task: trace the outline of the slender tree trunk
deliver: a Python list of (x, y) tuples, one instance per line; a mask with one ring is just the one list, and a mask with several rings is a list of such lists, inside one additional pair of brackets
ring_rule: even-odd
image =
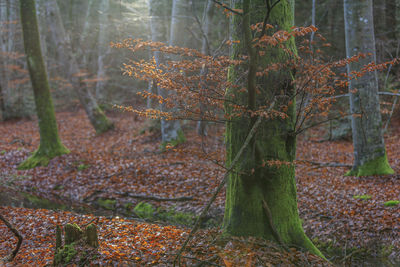
[[(214, 4), (211, 0), (207, 0), (207, 5), (205, 10), (204, 21), (203, 32), (202, 45), (201, 52), (206, 55), (210, 55), (211, 53), (210, 48), (210, 44), (209, 40), (211, 29), (211, 25), (214, 14)], [(207, 134), (207, 122), (203, 119), (197, 123), (197, 133), (202, 136), (208, 135)], [(206, 111), (207, 106), (203, 103), (200, 103), (200, 111), (203, 115)], [(205, 66), (201, 71), (200, 76), (203, 77), (207, 72), (207, 70)], [(202, 87), (205, 87), (205, 81), (202, 81)], [(205, 91), (206, 88), (202, 88), (201, 90)]]
[(64, 27), (56, 0), (47, 0), (42, 2), (45, 6), (47, 24), (50, 30), (52, 40), (57, 49), (58, 61), (61, 62), (67, 78), (72, 85), (74, 90), (90, 121), (98, 134), (102, 133), (113, 128), (113, 123), (109, 121), (101, 109), (98, 105), (96, 100), (88, 88), (87, 84), (84, 83), (79, 75), (80, 71), (79, 67), (72, 50), (71, 41)]
[(38, 166), (47, 166), (51, 158), (70, 152), (62, 144), (59, 137), (58, 132), (54, 109), (50, 93), (46, 70), (43, 60), (40, 47), (40, 40), (37, 21), (35, 4), (34, 0), (21, 0), (20, 5), (21, 19), (25, 51), (31, 80), (33, 89), (39, 125), (40, 137), (40, 143), (39, 147), (32, 156), (19, 165), (19, 169), (26, 169)]
[(0, 82), (0, 120), (4, 120), (5, 107), (4, 102), (3, 90)]
[(396, 42), (400, 42), (400, 0), (395, 0), (395, 33), (395, 39), (398, 41)]
[[(347, 173), (347, 175), (363, 176), (373, 175), (390, 174), (394, 173), (388, 163), (383, 136), (378, 91), (378, 83), (377, 72), (367, 72), (364, 76), (349, 81), (350, 101), (350, 109), (352, 116), (352, 126), (354, 153), (354, 161), (352, 170)], [(346, 35), (346, 51), (347, 57), (351, 57), (359, 53), (372, 54), (365, 58), (347, 65), (347, 69), (349, 76), (352, 71), (360, 71), (362, 67), (372, 61), (376, 62), (375, 44), (372, 5), (372, 0), (344, 0), (345, 33)]]
[[(185, 40), (184, 35), (185, 20), (183, 19), (186, 15), (188, 2), (185, 0), (173, 0), (171, 20), (169, 46), (183, 46)], [(165, 144), (169, 142), (175, 143), (179, 143), (184, 141), (184, 137), (179, 120), (168, 120), (162, 119), (161, 121), (162, 143)], [(158, 94), (164, 98), (168, 98), (170, 93), (169, 91), (163, 88), (159, 87), (158, 90)], [(175, 109), (168, 109), (164, 103), (161, 106), (161, 111), (166, 112), (170, 112), (174, 113)]]
[(108, 37), (108, 29), (107, 27), (109, 23), (108, 19), (109, 11), (109, 0), (101, 0), (99, 6), (100, 15), (99, 16), (99, 25), (98, 42), (97, 46), (98, 48), (97, 73), (96, 94), (96, 98), (102, 100), (106, 99), (105, 90), (106, 81), (105, 83), (106, 74), (105, 63), (105, 58), (110, 50), (109, 42)]
[[(164, 1), (150, 0), (149, 4), (151, 20), (151, 25), (152, 41), (157, 42), (167, 42), (169, 28), (166, 24), (167, 22), (165, 14), (165, 10), (167, 10), (167, 6), (168, 2)], [(162, 140), (163, 144), (170, 142), (174, 142), (178, 143), (184, 141), (183, 133), (180, 127), (180, 122), (177, 120), (168, 120), (161, 119), (161, 126)], [(165, 64), (165, 59), (163, 53), (155, 51), (154, 54), (157, 66), (158, 68), (161, 64)], [(170, 45), (179, 45), (178, 37), (182, 32), (175, 34), (176, 29), (170, 30), (174, 32), (169, 36), (178, 38), (174, 42), (170, 42)], [(158, 94), (164, 98), (168, 98), (168, 91), (158, 86)], [(173, 110), (168, 109), (164, 103), (160, 105), (160, 109), (164, 112), (173, 112)], [(171, 25), (172, 28), (172, 22)]]
[[(289, 104), (288, 99), (294, 99), (294, 89), (291, 82), (293, 75), (289, 69), (270, 73), (267, 77), (256, 77), (256, 69), (265, 67), (274, 62), (287, 61), (287, 54), (280, 48), (268, 48), (264, 56), (259, 56), (257, 50), (252, 45), (252, 33), (249, 25), (264, 21), (266, 9), (264, 0), (233, 0), (233, 8), (242, 9), (244, 14), (240, 16), (234, 15), (231, 22), (232, 30), (232, 40), (240, 40), (240, 44), (234, 44), (231, 51), (233, 59), (238, 59), (244, 54), (248, 55), (249, 61), (245, 66), (231, 68), (228, 76), (230, 80), (240, 86), (227, 89), (226, 95), (227, 99), (245, 106), (254, 111), (268, 103), (272, 104), (275, 94), (286, 94), (288, 98), (279, 98), (273, 107), (277, 108), (281, 105), (288, 105), (287, 119), (263, 119), (254, 138), (247, 148), (238, 164), (230, 174), (226, 191), (226, 202), (224, 220), (224, 232), (229, 235), (238, 236), (254, 236), (277, 241), (288, 246), (292, 245), (303, 248), (317, 255), (323, 256), (305, 234), (298, 214), (296, 190), (295, 173), (293, 162), (296, 152), (296, 137), (293, 133), (295, 121), (295, 103)], [(242, 145), (254, 123), (256, 118), (244, 115), (235, 116), (227, 123), (226, 136), (227, 166), (230, 166), (235, 156)], [(268, 23), (276, 26), (275, 30), (289, 30), (293, 26), (294, 10), (294, 0), (281, 0), (272, 10)], [(226, 112), (229, 116), (234, 114), (234, 107), (226, 101)], [(295, 44), (293, 40), (287, 43), (286, 47), (296, 54)], [(277, 160), (288, 164), (276, 165), (269, 165), (264, 162)], [(246, 86), (248, 93), (242, 93), (240, 87)], [(247, 78), (243, 81), (243, 73), (247, 73)]]

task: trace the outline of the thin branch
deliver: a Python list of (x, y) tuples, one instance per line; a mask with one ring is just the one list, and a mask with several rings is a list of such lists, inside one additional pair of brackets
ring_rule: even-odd
[(190, 201), (195, 199), (191, 196), (187, 196), (172, 198), (165, 198), (153, 196), (140, 195), (132, 194), (128, 192), (117, 192), (115, 193), (121, 196), (139, 199), (156, 201), (160, 202), (167, 201), (175, 201), (177, 202)]
[[(222, 179), (213, 195), (209, 200), (206, 206), (202, 211), (200, 215), (197, 219), (188, 236), (181, 248), (178, 252), (174, 260), (173, 266), (175, 267), (177, 262), (179, 263), (181, 255), (184, 250), (191, 239), (198, 229), (200, 225), (200, 223), (206, 215), (211, 205), (215, 200), (217, 196), (224, 186), (231, 172), (238, 162), (246, 148), (252, 139), (256, 132), (262, 120), (262, 117), (258, 117), (256, 121), (251, 129), (242, 146), (236, 155), (231, 164), (229, 168), (226, 172), (223, 179)], [(270, 108), (272, 108), (272, 104)]]
[(297, 162), (302, 163), (302, 162), (304, 163), (313, 165), (323, 167), (342, 167), (351, 168), (352, 166), (353, 165), (338, 163), (334, 162), (330, 163), (318, 162), (306, 160), (297, 160)]
[(385, 95), (396, 96), (400, 96), (400, 93), (385, 92), (378, 92), (379, 95)]
[(23, 238), (18, 231), (0, 214), (0, 220), (4, 222), (6, 225), (14, 234), (18, 239), (18, 242), (16, 247), (12, 252), (11, 254), (2, 259), (2, 261), (7, 262), (5, 261), (12, 262), (19, 250), (23, 240)]
[(216, 0), (211, 0), (215, 3), (219, 5), (225, 9), (228, 10), (233, 13), (239, 15), (243, 15), (243, 13), (239, 12), (238, 11), (231, 8), (227, 5)]

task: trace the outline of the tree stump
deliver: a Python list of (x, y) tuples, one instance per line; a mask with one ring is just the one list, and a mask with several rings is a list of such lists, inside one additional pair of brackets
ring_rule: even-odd
[[(97, 249), (99, 245), (96, 225), (92, 224), (88, 225), (84, 231), (78, 225), (74, 223), (75, 224), (67, 224), (63, 227), (64, 229), (62, 230), (60, 225), (57, 225), (56, 230), (56, 249), (53, 262), (53, 266), (64, 266), (72, 264), (74, 265), (81, 266), (88, 265), (89, 262), (96, 257)], [(63, 236), (64, 238), (64, 243), (63, 240)]]

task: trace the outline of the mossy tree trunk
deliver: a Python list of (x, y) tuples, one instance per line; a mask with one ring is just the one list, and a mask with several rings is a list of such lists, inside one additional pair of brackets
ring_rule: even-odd
[[(293, 133), (295, 121), (295, 103), (291, 103), (287, 112), (288, 119), (263, 119), (253, 140), (247, 148), (238, 164), (230, 174), (226, 191), (226, 203), (224, 219), (224, 231), (227, 235), (240, 236), (254, 236), (276, 241), (284, 245), (301, 247), (317, 255), (323, 256), (305, 234), (298, 214), (294, 165), (292, 164), (296, 153), (296, 137)], [(276, 94), (288, 96), (279, 99), (287, 99), (275, 103), (276, 108), (293, 98), (294, 90), (291, 84), (293, 77), (290, 70), (284, 69), (274, 73), (270, 73), (267, 78), (256, 77), (256, 70), (274, 62), (280, 62), (288, 59), (286, 53), (280, 48), (268, 48), (264, 56), (259, 56), (256, 49), (251, 45), (252, 35), (250, 25), (264, 20), (266, 13), (265, 0), (233, 0), (232, 7), (239, 10), (243, 10), (243, 16), (234, 15), (231, 22), (232, 32), (232, 40), (240, 40), (240, 44), (234, 44), (231, 51), (233, 59), (238, 59), (244, 54), (249, 55), (249, 63), (245, 66), (231, 68), (229, 72), (229, 80), (239, 83), (238, 88), (228, 88), (226, 94), (227, 99), (226, 108), (227, 115), (231, 115), (235, 112), (229, 103), (232, 101), (256, 111), (259, 107), (271, 104)], [(227, 123), (226, 138), (227, 166), (229, 166), (243, 143), (256, 118), (247, 116), (236, 116)], [(274, 25), (276, 30), (289, 30), (293, 26), (294, 8), (294, 0), (281, 0), (271, 11), (268, 23)], [(290, 164), (274, 165), (270, 166), (262, 163), (270, 160), (286, 162)], [(296, 53), (294, 41), (287, 43), (287, 48)], [(247, 92), (241, 92), (242, 85), (247, 88)], [(247, 73), (247, 78), (243, 78), (243, 73)], [(258, 88), (259, 94), (255, 93)]]
[[(382, 125), (378, 92), (378, 79), (376, 71), (364, 73), (365, 75), (349, 81), (350, 101), (350, 111), (352, 115), (352, 129), (354, 152), (354, 161), (352, 170), (347, 173), (347, 175), (363, 176), (374, 175), (393, 174), (394, 172), (388, 163), (383, 136)], [(344, 0), (344, 7), (345, 26), (346, 44), (346, 51), (347, 57), (351, 57), (359, 53), (363, 53), (367, 55), (366, 57), (347, 65), (348, 74), (354, 71), (359, 71), (366, 65), (371, 62), (376, 62), (373, 14), (373, 9), (372, 0)]]
[(50, 159), (69, 152), (67, 148), (62, 144), (59, 137), (56, 119), (45, 67), (42, 56), (40, 43), (35, 4), (34, 0), (21, 0), (20, 5), (21, 19), (25, 52), (32, 85), (34, 93), (35, 102), (39, 125), (40, 137), (40, 144), (38, 149), (26, 160), (18, 167), (22, 169), (32, 168), (38, 166), (47, 166)]
[(72, 49), (71, 39), (65, 30), (58, 5), (55, 0), (42, 0), (43, 5), (45, 5), (46, 15), (46, 19), (51, 35), (52, 40), (57, 49), (58, 60), (60, 61), (60, 65), (62, 65), (68, 80), (72, 85), (74, 90), (92, 125), (98, 134), (105, 132), (113, 128), (113, 123), (107, 118), (89, 89), (87, 84), (83, 82), (83, 78), (79, 75), (80, 69)]

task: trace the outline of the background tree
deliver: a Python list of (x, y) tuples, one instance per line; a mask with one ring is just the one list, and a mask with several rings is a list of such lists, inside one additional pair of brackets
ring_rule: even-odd
[[(214, 4), (212, 0), (208, 0), (207, 2), (206, 0), (206, 7), (204, 11), (203, 19), (202, 38), (201, 52), (205, 55), (211, 55), (210, 46), (211, 26), (214, 15), (214, 11), (215, 9)], [(205, 136), (207, 133), (206, 125), (207, 127), (206, 121), (202, 120), (200, 120), (197, 125), (197, 133), (200, 135)], [(206, 108), (205, 104), (201, 103), (200, 112), (204, 113), (206, 112)], [(200, 76), (204, 76), (208, 70), (204, 67), (201, 71)], [(206, 82), (202, 80), (203, 86), (206, 86)]]
[[(257, 111), (259, 107), (273, 105), (275, 109), (281, 105), (287, 105), (288, 109), (285, 118), (262, 118), (258, 131), (246, 149), (238, 164), (230, 174), (226, 191), (226, 205), (224, 219), (224, 230), (227, 234), (237, 236), (255, 236), (277, 241), (282, 244), (299, 246), (306, 249), (317, 255), (322, 255), (304, 233), (298, 213), (296, 193), (295, 172), (293, 164), (296, 150), (295, 117), (294, 89), (292, 84), (293, 74), (290, 69), (284, 69), (268, 74), (268, 78), (264, 77), (257, 78), (256, 73), (260, 68), (264, 68), (271, 64), (288, 60), (288, 55), (283, 48), (275, 47), (262, 52), (255, 48), (250, 25), (263, 21), (275, 26), (275, 30), (289, 30), (293, 25), (294, 0), (286, 0), (276, 1), (274, 8), (272, 1), (254, 0), (235, 0), (232, 7), (236, 10), (243, 10), (243, 15), (234, 15), (232, 19), (232, 40), (241, 42), (233, 46), (232, 55), (235, 59), (240, 59), (243, 54), (248, 56), (247, 69), (231, 68), (228, 79), (234, 84), (240, 83), (241, 86), (228, 88), (227, 94), (226, 114), (232, 118), (227, 124), (226, 135), (227, 165), (230, 165), (256, 121), (255, 117), (250, 115), (231, 117), (235, 112), (235, 105), (246, 106), (251, 111)], [(286, 44), (285, 48), (295, 53), (296, 48), (293, 39)], [(264, 164), (268, 161), (286, 162), (290, 164), (274, 165)], [(257, 38), (264, 34), (264, 29), (257, 33)], [(246, 87), (246, 93), (241, 90), (242, 86)], [(246, 78), (242, 78), (244, 73), (248, 74)], [(281, 97), (274, 102), (279, 93)], [(231, 106), (230, 101), (236, 104)]]
[(19, 169), (25, 169), (40, 166), (44, 166), (48, 165), (50, 159), (69, 152), (61, 142), (58, 133), (57, 125), (48, 82), (46, 70), (41, 53), (40, 40), (36, 15), (35, 0), (21, 0), (20, 4), (21, 20), (26, 57), (35, 99), (36, 110), (38, 118), (40, 137), (40, 144), (38, 149), (30, 157), (20, 164)]
[[(149, 5), (151, 20), (151, 25), (152, 41), (157, 42), (167, 42), (169, 33), (170, 39), (169, 44), (172, 45), (182, 44), (183, 38), (177, 23), (181, 22), (179, 16), (183, 16), (178, 11), (182, 3), (174, 3), (172, 9), (175, 10), (170, 21), (172, 27), (168, 27), (165, 22), (165, 19), (168, 15), (167, 1), (160, 1), (150, 0)], [(161, 124), (162, 142), (164, 143), (176, 141), (184, 135), (181, 129), (179, 120), (170, 120), (162, 119)], [(161, 69), (165, 62), (164, 54), (159, 51), (155, 51), (154, 55), (157, 65), (157, 67)], [(168, 98), (169, 93), (167, 89), (157, 86), (159, 95), (164, 99)], [(164, 112), (168, 110), (166, 105), (163, 101), (160, 105), (160, 109)]]
[(350, 105), (350, 111), (352, 115), (352, 126), (354, 153), (354, 161), (352, 170), (347, 173), (348, 175), (362, 176), (384, 174), (393, 174), (394, 172), (389, 165), (386, 154), (385, 144), (383, 139), (382, 124), (378, 91), (378, 80), (376, 71), (366, 73), (361, 77), (356, 77), (352, 72), (357, 71), (361, 71), (364, 66), (371, 62), (376, 62), (374, 30), (372, 0), (365, 1), (357, 0), (344, 0), (344, 6), (346, 45), (346, 53), (348, 58), (360, 53), (366, 54), (365, 58), (347, 65), (349, 79)]
[[(95, 129), (97, 133), (102, 133), (113, 128), (113, 123), (109, 121), (102, 110), (97, 103), (97, 101), (88, 88), (88, 84), (84, 82), (80, 69), (73, 52), (70, 38), (64, 27), (57, 2), (54, 0), (42, 1), (40, 2), (45, 6), (46, 16), (46, 20), (51, 36), (52, 44), (54, 44), (57, 50), (58, 61), (64, 63), (60, 65), (60, 70), (65, 73), (67, 80), (71, 83), (74, 90), (91, 123)], [(108, 46), (103, 41), (99, 46)], [(99, 57), (99, 61), (101, 61), (103, 55)], [(104, 75), (104, 71), (101, 71), (100, 75)], [(99, 34), (101, 34), (101, 29)]]

